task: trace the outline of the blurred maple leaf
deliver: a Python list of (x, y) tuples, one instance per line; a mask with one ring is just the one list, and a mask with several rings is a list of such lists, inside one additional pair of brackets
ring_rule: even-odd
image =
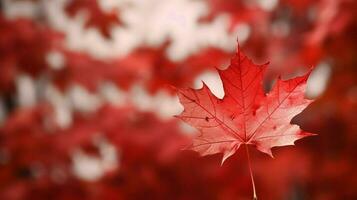
[(121, 25), (122, 23), (118, 16), (118, 11), (115, 9), (110, 10), (112, 11), (106, 12), (101, 9), (99, 4), (97, 0), (73, 0), (71, 1), (70, 1), (66, 8), (66, 10), (69, 15), (73, 17), (75, 15), (80, 11), (86, 10), (87, 12), (87, 20), (85, 24), (86, 27), (93, 27), (98, 28), (102, 35), (106, 37), (106, 38), (110, 38), (110, 30), (112, 25), (116, 24)]

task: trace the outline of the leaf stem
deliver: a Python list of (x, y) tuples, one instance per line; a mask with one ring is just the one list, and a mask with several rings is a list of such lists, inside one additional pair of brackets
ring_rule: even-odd
[(247, 154), (248, 163), (250, 174), (252, 184), (253, 194), (253, 200), (257, 200), (257, 198), (255, 184), (252, 170), (250, 158), (248, 147), (247, 143), (246, 145), (245, 143), (246, 154)]

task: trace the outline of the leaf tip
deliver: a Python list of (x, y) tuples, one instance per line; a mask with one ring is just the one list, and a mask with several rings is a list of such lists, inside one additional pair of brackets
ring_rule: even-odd
[(318, 136), (318, 134), (308, 132), (302, 131), (302, 133), (300, 135), (303, 137), (314, 136)]
[(240, 148), (238, 147), (240, 146), (236, 147), (235, 147), (229, 150), (224, 151), (221, 163), (221, 167), (225, 161), (235, 153), (236, 149)]
[(272, 159), (276, 159), (275, 158), (271, 150), (270, 148), (268, 152), (266, 152)]

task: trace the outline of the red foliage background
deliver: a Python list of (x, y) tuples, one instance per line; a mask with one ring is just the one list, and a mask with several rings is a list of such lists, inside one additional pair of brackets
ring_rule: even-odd
[[(244, 152), (239, 151), (220, 168), (221, 155), (202, 157), (195, 153), (180, 150), (191, 141), (192, 130), (185, 128), (168, 110), (180, 105), (174, 100), (167, 103), (167, 99), (175, 99), (170, 87), (192, 86), (197, 77), (216, 67), (225, 66), (233, 55), (237, 34), (243, 51), (259, 64), (271, 61), (271, 67), (266, 78), (266, 89), (271, 88), (271, 80), (279, 73), (289, 78), (313, 66), (317, 66), (309, 87), (319, 90), (308, 94), (317, 100), (292, 121), (303, 129), (319, 135), (297, 143), (295, 148), (284, 147), (275, 150), (275, 160), (253, 150), (252, 159), (258, 194), (263, 199), (356, 199), (357, 174), (355, 168), (356, 163), (357, 127), (357, 2), (352, 0), (325, 0), (311, 1), (289, 0), (263, 1), (204, 0), (200, 1), (162, 1), (162, 8), (154, 2), (149, 1), (134, 14), (138, 4), (134, 1), (108, 7), (101, 1), (91, 0), (69, 1), (20, 0), (1, 2), (0, 31), (0, 199), (221, 199), (251, 199), (250, 177)], [(168, 22), (160, 23), (154, 20), (155, 14)], [(165, 15), (161, 15), (169, 5), (175, 8)], [(216, 24), (222, 24), (221, 29), (209, 29)], [(198, 30), (191, 34), (181, 31), (192, 30)], [(138, 19), (144, 12), (146, 8), (147, 16)], [(192, 15), (195, 20), (188, 20)]]

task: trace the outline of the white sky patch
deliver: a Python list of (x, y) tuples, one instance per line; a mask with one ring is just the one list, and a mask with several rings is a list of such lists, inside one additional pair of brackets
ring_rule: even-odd
[(62, 128), (67, 128), (71, 125), (73, 120), (72, 117), (72, 107), (71, 107), (69, 99), (60, 92), (57, 88), (52, 85), (48, 85), (45, 89), (45, 90), (44, 94), (47, 101), (53, 106), (54, 110), (54, 114), (53, 118), (57, 125)]
[(238, 41), (240, 45), (242, 44), (248, 39), (251, 32), (251, 29), (249, 25), (245, 23), (240, 23), (242, 24), (238, 24), (235, 28), (235, 31), (237, 34)]
[(6, 17), (10, 18), (25, 17), (30, 18), (34, 18), (37, 16), (39, 7), (38, 4), (35, 3), (30, 1), (21, 1), (7, 0), (3, 0), (3, 2), (2, 2), (4, 7), (2, 10), (4, 13)]
[(105, 101), (117, 106), (121, 106), (126, 104), (128, 100), (127, 97), (126, 92), (121, 90), (112, 83), (110, 82), (106, 82), (100, 85), (100, 87), (99, 92), (104, 101)]
[(50, 51), (46, 56), (46, 60), (50, 67), (55, 70), (59, 70), (63, 68), (64, 68), (66, 60), (62, 53), (58, 51)]
[(113, 9), (117, 9), (121, 8), (130, 2), (130, 0), (99, 0), (98, 3), (101, 9), (107, 12), (109, 12), (113, 10)]
[(101, 164), (101, 160), (96, 157), (89, 155), (85, 154), (83, 151), (79, 150), (74, 153), (73, 158), (73, 170), (75, 175), (80, 178), (84, 180), (90, 181), (94, 181), (100, 178), (103, 174), (103, 170)]
[(223, 84), (221, 79), (219, 75), (216, 71), (207, 71), (198, 76), (195, 80), (194, 84), (194, 88), (197, 89), (202, 88), (203, 85), (202, 80), (206, 84), (214, 95), (219, 98), (223, 98), (224, 96)]
[(321, 95), (325, 90), (327, 86), (331, 73), (331, 67), (328, 63), (324, 62), (322, 62), (313, 70), (308, 80), (307, 84), (307, 88), (306, 93), (307, 97), (311, 98), (315, 98)]
[(136, 85), (132, 87), (129, 96), (131, 104), (132, 102), (139, 110), (144, 111), (150, 111), (155, 113), (162, 119), (170, 119), (175, 115), (181, 112), (182, 108), (176, 95), (171, 95), (167, 93), (168, 92), (162, 90), (155, 93), (155, 95), (151, 95), (140, 85)]
[(100, 178), (107, 172), (113, 170), (118, 167), (117, 153), (115, 147), (107, 141), (103, 139), (98, 140), (100, 141), (95, 141), (96, 146), (99, 148), (99, 152), (100, 156), (99, 157), (86, 154), (86, 153), (79, 149), (75, 151), (72, 157), (73, 161), (73, 171), (76, 176), (84, 180), (90, 181), (94, 181)]
[(102, 104), (101, 98), (98, 96), (89, 92), (87, 89), (82, 86), (78, 85), (74, 85), (68, 90), (68, 94), (71, 102), (73, 106), (77, 110), (81, 112), (93, 112), (97, 110)]
[(277, 5), (279, 0), (258, 0), (257, 2), (259, 6), (263, 9), (268, 11), (272, 11)]
[(18, 106), (23, 107), (30, 107), (34, 105), (37, 101), (36, 89), (35, 82), (30, 76), (24, 74), (20, 74), (22, 75), (17, 76), (16, 80), (17, 98), (17, 100)]

